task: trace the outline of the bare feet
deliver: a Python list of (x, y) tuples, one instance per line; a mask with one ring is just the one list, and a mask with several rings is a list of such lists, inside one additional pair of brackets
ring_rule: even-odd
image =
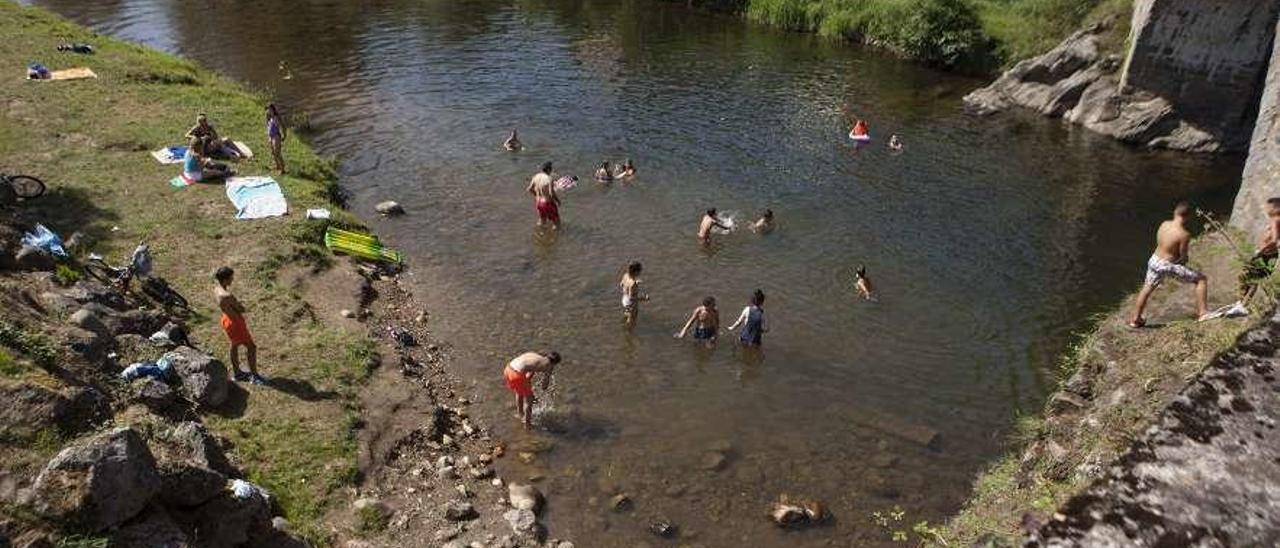
[(1143, 328), (1146, 324), (1146, 320), (1142, 318), (1137, 318), (1127, 323), (1127, 326), (1132, 329), (1138, 329)]

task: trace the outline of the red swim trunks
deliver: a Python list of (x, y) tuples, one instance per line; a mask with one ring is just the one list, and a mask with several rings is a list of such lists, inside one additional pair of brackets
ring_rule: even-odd
[(232, 345), (250, 345), (254, 344), (253, 338), (249, 332), (246, 321), (243, 316), (238, 315), (234, 318), (224, 313), (221, 319), (221, 325)]
[(520, 372), (516, 371), (509, 366), (504, 369), (504, 375), (507, 387), (517, 395), (523, 397), (529, 397), (533, 395), (533, 388), (528, 374), (524, 372)]
[(557, 225), (561, 222), (558, 212), (558, 206), (554, 201), (543, 198), (538, 198), (535, 204), (540, 220), (544, 222), (550, 222)]

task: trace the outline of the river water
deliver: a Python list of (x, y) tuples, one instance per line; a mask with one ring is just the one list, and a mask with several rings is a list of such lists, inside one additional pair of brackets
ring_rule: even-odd
[[(587, 546), (661, 545), (644, 527), (662, 517), (679, 524), (686, 543), (714, 546), (878, 545), (890, 539), (870, 514), (901, 507), (902, 524), (943, 521), (967, 498), (974, 475), (997, 455), (1017, 413), (1038, 411), (1071, 334), (1139, 283), (1154, 225), (1176, 199), (1190, 197), (1209, 209), (1226, 210), (1239, 177), (1240, 161), (1137, 151), (1052, 121), (1018, 115), (979, 120), (962, 114), (958, 98), (981, 82), (931, 71), (871, 52), (647, 0), (431, 0), (232, 2), (38, 0), (33, 2), (103, 31), (193, 58), (272, 94), (294, 117), (306, 112), (311, 142), (340, 158), (355, 210), (371, 219), (375, 202), (395, 198), (410, 214), (372, 225), (412, 258), (414, 287), (430, 304), (434, 329), (458, 348), (463, 377), (474, 380), (475, 412), (487, 416), (515, 446), (551, 445), (529, 463), (504, 459), (507, 477), (537, 476), (552, 501), (546, 518), (552, 533)], [(671, 337), (704, 295), (717, 296), (725, 322), (732, 321), (754, 288), (764, 289), (771, 328), (758, 355), (724, 341), (711, 352)], [(553, 390), (542, 399), (539, 431), (526, 435), (517, 429), (499, 375), (504, 362), (523, 350), (553, 348), (567, 357)], [(544, 160), (585, 180), (563, 196), (564, 228), (554, 235), (538, 231), (526, 181)], [(799, 533), (779, 532), (763, 518), (769, 503), (783, 493), (824, 500), (836, 517), (833, 525)], [(763, 237), (739, 230), (703, 250), (693, 238), (701, 209), (716, 207), (743, 223), (764, 207), (776, 211), (779, 229)], [(624, 264), (642, 260), (649, 294), (635, 331), (623, 330), (616, 283)], [(633, 157), (640, 173), (632, 182), (601, 186), (589, 181), (594, 164)], [(855, 154), (845, 136), (848, 112), (867, 118), (880, 141)], [(854, 299), (850, 270), (865, 263), (881, 295), (876, 303)], [(511, 155), (499, 146), (510, 127), (519, 126), (527, 150)], [(617, 489), (630, 494), (635, 509), (617, 514), (604, 507)], [(708, 450), (728, 447), (727, 460), (718, 470), (703, 470)], [(889, 132), (903, 135), (906, 153), (892, 156), (882, 146)], [(930, 431), (939, 436), (932, 448), (921, 443)]]

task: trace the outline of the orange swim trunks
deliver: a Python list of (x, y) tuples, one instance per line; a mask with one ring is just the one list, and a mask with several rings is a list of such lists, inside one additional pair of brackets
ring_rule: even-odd
[(528, 374), (524, 372), (517, 372), (509, 366), (504, 369), (504, 375), (507, 387), (517, 395), (523, 397), (529, 397), (533, 395), (533, 388)]
[(233, 345), (250, 345), (254, 344), (253, 338), (249, 332), (246, 321), (243, 316), (236, 316), (235, 318), (223, 313), (221, 320), (221, 325), (228, 338)]

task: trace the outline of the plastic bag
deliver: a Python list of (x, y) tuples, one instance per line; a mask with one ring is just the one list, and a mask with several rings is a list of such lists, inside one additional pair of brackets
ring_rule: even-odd
[(62, 239), (42, 224), (36, 224), (32, 232), (25, 233), (21, 241), (22, 245), (34, 248), (39, 249), (56, 257), (67, 259), (68, 255), (63, 247)]

